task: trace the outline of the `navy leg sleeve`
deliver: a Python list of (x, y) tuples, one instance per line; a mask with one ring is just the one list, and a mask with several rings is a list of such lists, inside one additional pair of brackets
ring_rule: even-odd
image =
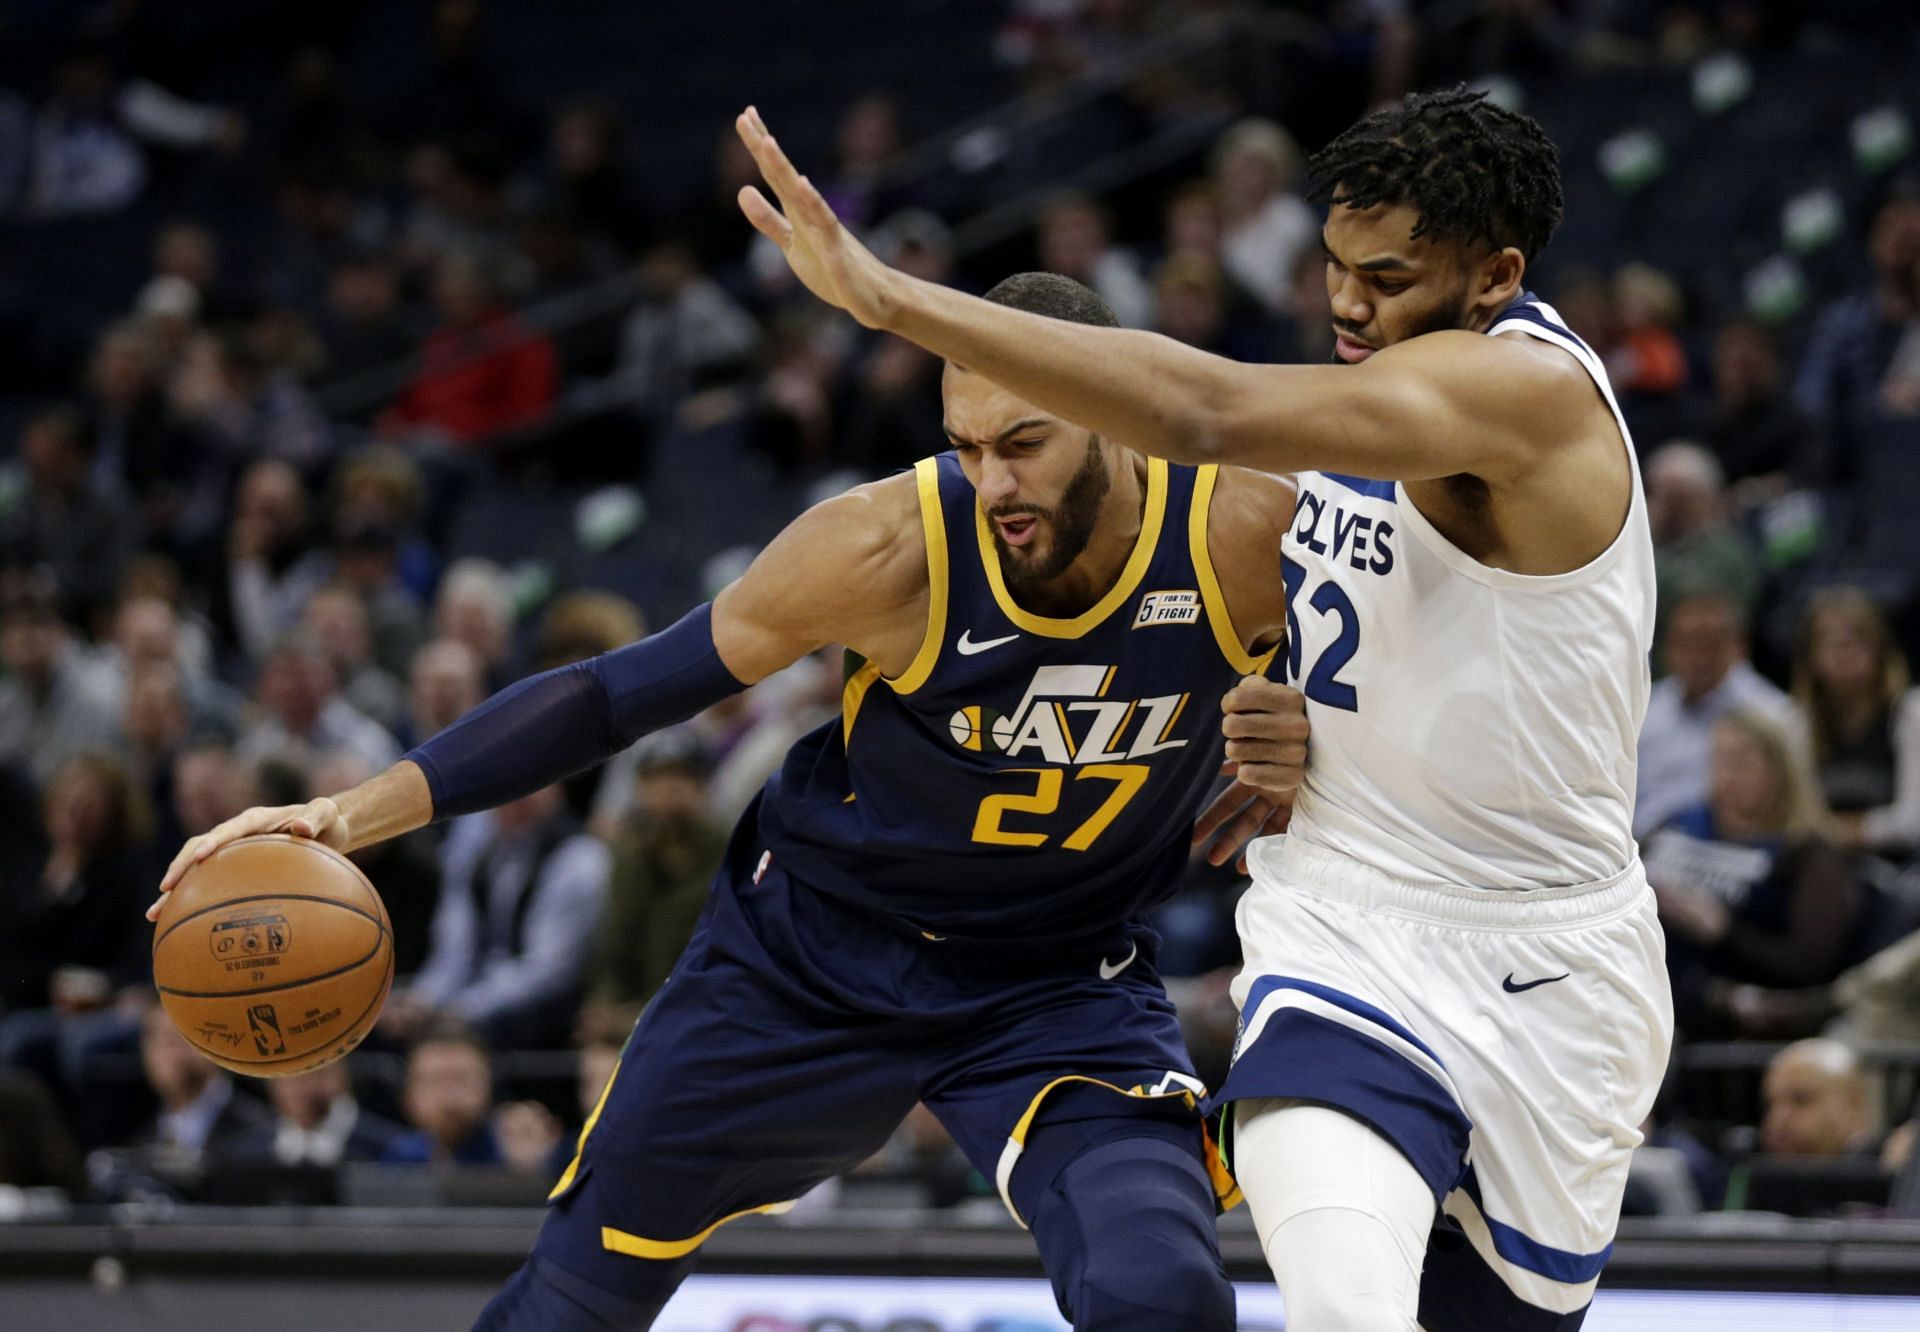
[(534, 1254), (486, 1306), (472, 1332), (646, 1332), (694, 1264), (691, 1256), (675, 1262), (636, 1264), (636, 1273), (644, 1271), (644, 1290), (636, 1288), (620, 1294), (600, 1289)]
[(1063, 1313), (1078, 1332), (1232, 1332), (1236, 1324), (1234, 1295), (1217, 1248), (1214, 1192), (1201, 1159), (1201, 1137), (1197, 1124), (1117, 1115), (1114, 1136), (1075, 1134), (1070, 1156), (1062, 1164), (1045, 1150), (1046, 1125), (1037, 1127), (1021, 1168), (1038, 1167), (1052, 1179), (1042, 1188), (1036, 1179), (1021, 1190), (1021, 1200)]

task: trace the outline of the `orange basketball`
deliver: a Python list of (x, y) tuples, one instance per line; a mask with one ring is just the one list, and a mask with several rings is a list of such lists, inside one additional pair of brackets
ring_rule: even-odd
[(384, 905), (366, 877), (344, 856), (310, 839), (272, 833), (234, 841), (190, 869), (165, 899), (153, 941), (153, 975), (165, 1012), (188, 1041), (224, 1068), (262, 1078), (298, 1074), (343, 1056), (362, 1040), (374, 1023), (395, 976), (391, 927)]

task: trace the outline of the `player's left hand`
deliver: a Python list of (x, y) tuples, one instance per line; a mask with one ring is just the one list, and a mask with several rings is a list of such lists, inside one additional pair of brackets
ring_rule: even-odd
[[(1209, 863), (1220, 866), (1256, 837), (1286, 831), (1296, 792), (1304, 778), (1309, 730), (1301, 692), (1258, 676), (1248, 675), (1222, 698), (1227, 763), (1221, 771), (1236, 778), (1234, 784), (1218, 797), (1196, 823), (1192, 844), (1198, 846), (1219, 835), (1208, 853)], [(1238, 865), (1245, 872), (1244, 855)]]
[(749, 107), (736, 118), (736, 131), (757, 162), (763, 178), (780, 204), (776, 208), (756, 186), (744, 186), (737, 200), (750, 223), (779, 247), (795, 275), (814, 295), (846, 311), (868, 328), (881, 328), (896, 302), (894, 291), (905, 276), (886, 266), (843, 225), (810, 180), (799, 173), (767, 129), (756, 108)]

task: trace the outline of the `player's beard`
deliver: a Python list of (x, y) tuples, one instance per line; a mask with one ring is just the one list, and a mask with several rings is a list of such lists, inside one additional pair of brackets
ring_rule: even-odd
[(1105, 497), (1112, 482), (1098, 435), (1089, 437), (1086, 457), (1053, 508), (1046, 509), (1030, 504), (1011, 504), (989, 510), (989, 518), (1005, 518), (1032, 513), (1046, 528), (1050, 540), (1043, 555), (1035, 556), (1006, 544), (996, 524), (991, 527), (1004, 578), (1011, 589), (1031, 588), (1048, 582), (1062, 574), (1090, 544)]

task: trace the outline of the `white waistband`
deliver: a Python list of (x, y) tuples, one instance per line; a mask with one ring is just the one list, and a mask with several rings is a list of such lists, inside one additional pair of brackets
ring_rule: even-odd
[(1264, 881), (1346, 903), (1358, 908), (1463, 927), (1509, 932), (1553, 930), (1598, 923), (1623, 914), (1638, 906), (1650, 893), (1639, 858), (1606, 880), (1529, 890), (1500, 890), (1402, 880), (1348, 857), (1283, 835), (1254, 843), (1249, 860), (1257, 884)]

